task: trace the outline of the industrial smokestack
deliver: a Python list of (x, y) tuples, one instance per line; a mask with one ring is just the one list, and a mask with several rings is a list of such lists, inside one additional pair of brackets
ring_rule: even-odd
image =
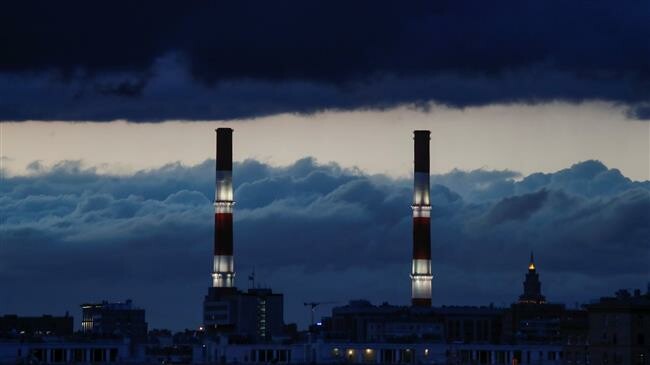
[(216, 131), (216, 186), (214, 206), (215, 210), (214, 249), (214, 258), (212, 278), (213, 278), (213, 287), (230, 288), (234, 286), (233, 233), (233, 220), (232, 216), (234, 203), (233, 198), (232, 173), (232, 134), (233, 130), (230, 128), (218, 128)]
[(431, 307), (431, 283), (432, 279), (431, 268), (430, 216), (431, 209), (429, 180), (430, 172), (430, 152), (429, 147), (430, 131), (418, 130), (414, 132), (414, 191), (412, 208), (413, 212), (413, 253), (411, 279), (412, 283), (412, 306)]

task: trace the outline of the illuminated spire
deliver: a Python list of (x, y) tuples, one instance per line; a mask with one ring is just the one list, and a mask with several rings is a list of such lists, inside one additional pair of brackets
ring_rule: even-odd
[(539, 279), (539, 274), (537, 273), (534, 261), (534, 255), (531, 250), (529, 266), (523, 284), (524, 290), (523, 294), (519, 298), (518, 303), (529, 304), (541, 304), (546, 303), (546, 299), (541, 292), (541, 283)]
[(535, 269), (534, 258), (533, 251), (531, 251), (529, 267), (528, 268), (529, 270), (534, 271)]

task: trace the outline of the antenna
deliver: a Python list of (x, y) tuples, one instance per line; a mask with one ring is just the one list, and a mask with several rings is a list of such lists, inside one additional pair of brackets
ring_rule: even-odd
[(315, 324), (314, 319), (315, 309), (321, 305), (330, 304), (336, 304), (337, 302), (332, 301), (328, 301), (326, 302), (306, 302), (305, 301), (304, 306), (310, 307), (310, 326)]
[(249, 288), (254, 289), (255, 287), (255, 268), (254, 266), (251, 273), (248, 277), (250, 284)]

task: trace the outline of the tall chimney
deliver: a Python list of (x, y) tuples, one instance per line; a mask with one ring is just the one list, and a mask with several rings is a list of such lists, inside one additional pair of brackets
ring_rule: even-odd
[(422, 130), (415, 130), (414, 135), (414, 191), (412, 208), (413, 212), (413, 253), (411, 278), (412, 282), (412, 306), (421, 307), (431, 307), (431, 283), (432, 279), (431, 268), (430, 216), (431, 209), (429, 180), (430, 172), (430, 152), (429, 147), (430, 131)]
[(232, 134), (233, 130), (230, 128), (218, 128), (216, 131), (216, 186), (214, 206), (215, 210), (214, 249), (214, 258), (212, 278), (213, 278), (213, 287), (217, 287), (230, 288), (234, 286), (233, 233), (233, 208), (232, 163)]

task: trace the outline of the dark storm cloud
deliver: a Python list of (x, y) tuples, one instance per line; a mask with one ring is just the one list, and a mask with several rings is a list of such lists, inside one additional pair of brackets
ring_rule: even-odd
[[(34, 162), (31, 176), (6, 177), (0, 187), (0, 257), (0, 281), (11, 296), (0, 296), (0, 312), (62, 312), (88, 300), (131, 298), (146, 308), (152, 326), (190, 327), (200, 322), (200, 302), (208, 284), (211, 264), (214, 161), (192, 166), (173, 164), (127, 176), (102, 175), (72, 160), (47, 169)], [(437, 304), (461, 304), (510, 303), (519, 293), (528, 255), (534, 248), (547, 295), (551, 300), (582, 301), (609, 293), (619, 287), (643, 285), (647, 278), (650, 229), (650, 182), (633, 182), (597, 161), (586, 161), (555, 173), (521, 176), (513, 171), (457, 171), (432, 177), (432, 227), (435, 300)], [(246, 287), (246, 276), (255, 268), (259, 281), (285, 293), (288, 320), (304, 322), (308, 317), (301, 304), (305, 300), (345, 300), (364, 296), (375, 301), (408, 302), (411, 246), (411, 182), (380, 175), (370, 176), (332, 164), (321, 165), (308, 158), (285, 167), (273, 167), (250, 159), (236, 165), (235, 250), (239, 287)]]
[(527, 194), (520, 196), (506, 198), (499, 202), (491, 209), (486, 218), (488, 224), (492, 225), (501, 223), (510, 220), (525, 220), (541, 208), (546, 200), (548, 193), (544, 189), (536, 193)]
[(648, 16), (650, 12), (644, 1), (628, 0), (620, 2), (602, 1), (508, 1), (497, 4), (482, 1), (392, 2), (197, 2), (13, 2), (0, 12), (0, 94), (0, 118), (7, 120), (43, 119), (82, 120), (109, 120), (121, 118), (137, 121), (177, 119), (229, 119), (285, 112), (307, 113), (327, 109), (384, 108), (406, 103), (425, 106), (432, 101), (457, 107), (516, 102), (607, 100), (630, 106), (630, 118), (646, 117), (644, 102), (650, 101), (650, 56)]

